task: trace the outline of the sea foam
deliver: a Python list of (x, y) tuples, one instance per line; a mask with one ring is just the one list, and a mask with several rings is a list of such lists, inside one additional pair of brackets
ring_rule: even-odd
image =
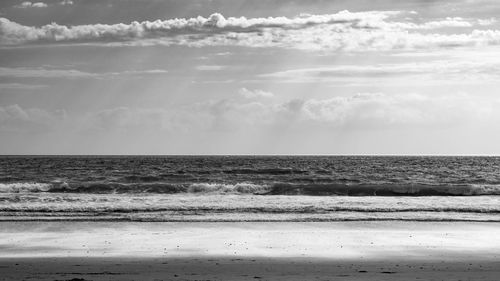
[(339, 184), (335, 183), (325, 184), (295, 184), (283, 183), (259, 184), (244, 182), (231, 184), (227, 183), (165, 183), (161, 182), (141, 183), (91, 182), (68, 183), (64, 182), (40, 183), (32, 182), (18, 182), (14, 183), (0, 183), (0, 193), (36, 193), (40, 192), (61, 193), (77, 193), (100, 194), (127, 193), (135, 194), (140, 193), (163, 194), (192, 193), (202, 194), (204, 193), (272, 195), (334, 196), (465, 196), (500, 195), (500, 185), (483, 185), (479, 184), (445, 185), (403, 184)]

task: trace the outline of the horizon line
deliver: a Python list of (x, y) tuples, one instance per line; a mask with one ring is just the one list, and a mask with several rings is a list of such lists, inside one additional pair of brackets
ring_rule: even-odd
[(132, 157), (137, 156), (160, 157), (170, 157), (174, 156), (176, 157), (183, 156), (187, 157), (206, 156), (225, 156), (236, 157), (251, 156), (257, 157), (290, 156), (303, 157), (307, 156), (318, 157), (326, 157), (330, 156), (334, 157), (500, 157), (500, 154), (0, 154), (0, 157), (17, 157), (22, 156), (27, 157), (31, 156), (38, 157), (52, 157), (63, 156), (86, 157)]

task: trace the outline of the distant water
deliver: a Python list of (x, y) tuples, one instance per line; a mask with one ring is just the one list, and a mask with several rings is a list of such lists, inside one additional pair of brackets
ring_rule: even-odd
[(23, 157), (5, 156), (0, 158), (0, 220), (136, 220), (159, 221), (318, 221), (341, 220), (441, 220), (500, 221), (500, 157), (435, 157), (273, 156), (191, 156), (69, 157)]

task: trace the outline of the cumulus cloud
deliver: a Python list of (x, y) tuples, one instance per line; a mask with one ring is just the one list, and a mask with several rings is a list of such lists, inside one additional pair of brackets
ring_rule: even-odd
[(239, 89), (238, 93), (245, 98), (249, 99), (256, 98), (270, 98), (274, 97), (274, 94), (273, 93), (257, 89), (253, 90), (250, 90), (246, 88), (243, 88)]
[(44, 8), (49, 6), (46, 3), (42, 2), (35, 2), (25, 1), (20, 4), (21, 5), (17, 5), (14, 7), (19, 8)]
[[(196, 47), (216, 46), (274, 47), (311, 50), (333, 50), (356, 51), (405, 49), (440, 48), (462, 46), (500, 45), (500, 30), (492, 29), (481, 29), (484, 25), (494, 24), (491, 20), (466, 19), (457, 17), (425, 22), (420, 22), (412, 18), (400, 17), (405, 12), (393, 11), (354, 12), (342, 11), (335, 14), (319, 15), (306, 14), (291, 18), (285, 17), (252, 18), (240, 17), (231, 17), (227, 18), (217, 12), (207, 17), (186, 18), (114, 24), (96, 24), (69, 26), (54, 23), (38, 27), (26, 26), (0, 17), (0, 39), (2, 45), (16, 45), (30, 43), (43, 44), (63, 42), (68, 43), (87, 43), (91, 42), (110, 45), (179, 45)], [(461, 28), (460, 33), (452, 33), (440, 30), (444, 28)], [(422, 30), (431, 30), (436, 32), (419, 32)]]
[(359, 94), (349, 97), (341, 97), (323, 100), (307, 100), (298, 108), (303, 119), (339, 127), (354, 128), (385, 128), (395, 126), (421, 125), (428, 126), (446, 126), (459, 124), (465, 121), (476, 120), (481, 117), (482, 113), (491, 110), (483, 104), (478, 105), (476, 100), (472, 104), (468, 103), (474, 100), (471, 96), (437, 97), (416, 94), (396, 95), (372, 94)]
[(491, 18), (489, 19), (478, 19), (478, 24), (482, 26), (487, 26), (492, 25), (498, 22), (497, 21), (495, 18)]

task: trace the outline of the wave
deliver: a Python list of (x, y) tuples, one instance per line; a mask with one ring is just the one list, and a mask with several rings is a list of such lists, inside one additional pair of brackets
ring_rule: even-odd
[(241, 213), (259, 213), (288, 214), (292, 213), (303, 214), (323, 214), (345, 212), (368, 213), (415, 213), (426, 212), (431, 213), (435, 212), (440, 213), (465, 213), (488, 214), (500, 214), (500, 208), (496, 207), (490, 208), (465, 206), (463, 207), (447, 207), (433, 206), (411, 207), (400, 206), (384, 207), (331, 207), (327, 208), (317, 207), (303, 207), (299, 206), (287, 207), (249, 207), (245, 206), (235, 207), (205, 207), (207, 206), (187, 207), (143, 206), (142, 207), (134, 206), (105, 206), (77, 205), (72, 204), (58, 206), (48, 205), (26, 206), (0, 206), (0, 212), (49, 213), (67, 212), (80, 213), (98, 212), (115, 213), (134, 213), (141, 212), (145, 213), (166, 212), (172, 212), (178, 214), (203, 213), (226, 213), (230, 214)]
[(303, 170), (288, 168), (262, 168), (258, 169), (252, 168), (240, 168), (238, 169), (231, 169), (223, 170), (224, 173), (229, 174), (244, 174), (265, 175), (286, 175), (301, 174), (305, 174), (309, 172), (307, 170)]
[(49, 192), (53, 187), (53, 185), (49, 183), (24, 183), (19, 182), (15, 183), (0, 183), (0, 193), (19, 193), (40, 192)]
[(271, 190), (262, 195), (301, 195), (324, 196), (332, 195), (349, 196), (466, 196), (489, 195), (500, 195), (500, 185), (437, 185), (415, 184), (359, 184), (355, 185), (341, 184), (308, 184), (304, 185), (296, 184), (286, 184), (279, 183), (272, 186)]
[(171, 183), (137, 183), (131, 184), (125, 183), (103, 182), (73, 183), (60, 182), (48, 183), (38, 183), (30, 182), (28, 183), (0, 183), (0, 193), (35, 193), (39, 192), (66, 193), (87, 193), (96, 194), (119, 193), (157, 193), (164, 194), (187, 193), (227, 193), (246, 194), (263, 193), (269, 190), (267, 185), (263, 185), (248, 183), (225, 184), (211, 183), (169, 184)]
[(268, 186), (248, 183), (226, 184), (202, 183), (198, 183), (194, 184), (190, 184), (186, 191), (190, 193), (209, 193), (213, 192), (222, 193), (234, 193), (251, 194), (267, 192), (268, 190)]
[(316, 196), (468, 196), (491, 195), (500, 195), (500, 185), (481, 185), (477, 184), (465, 185), (436, 185), (414, 184), (346, 184), (342, 183), (326, 184), (301, 184), (279, 183), (264, 184), (246, 183), (173, 183), (152, 182), (140, 183), (94, 182), (77, 183), (55, 182), (48, 183), (26, 182), (17, 182), (13, 183), (0, 183), (0, 193), (35, 193), (40, 192), (63, 193), (84, 193), (97, 194), (120, 193), (152, 193), (165, 194), (188, 193), (221, 193), (267, 195), (293, 195)]

